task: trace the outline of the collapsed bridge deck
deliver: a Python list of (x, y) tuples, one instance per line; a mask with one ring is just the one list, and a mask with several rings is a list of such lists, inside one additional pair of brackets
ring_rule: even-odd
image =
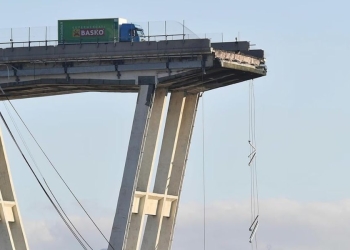
[(31, 47), (0, 49), (0, 85), (6, 95), (0, 95), (0, 100), (8, 99), (17, 99), (86, 92), (138, 92), (140, 85), (154, 84), (154, 81), (148, 79), (156, 77), (156, 84), (160, 87), (166, 87), (171, 92), (180, 90), (192, 93), (201, 92), (257, 78), (266, 75), (266, 69), (263, 50), (249, 50), (249, 42), (211, 43), (209, 39), (193, 39), (191, 40), (177, 40), (154, 42), (124, 43), (90, 44), (83, 44)]

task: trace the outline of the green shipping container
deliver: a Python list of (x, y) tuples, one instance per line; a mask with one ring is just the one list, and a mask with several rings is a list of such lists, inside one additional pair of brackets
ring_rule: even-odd
[(80, 43), (84, 43), (107, 42), (119, 41), (119, 21), (117, 17), (113, 19), (93, 19), (71, 20), (58, 20), (58, 44)]

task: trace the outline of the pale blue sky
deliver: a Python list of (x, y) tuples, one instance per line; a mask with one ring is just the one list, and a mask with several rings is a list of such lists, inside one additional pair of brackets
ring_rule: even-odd
[[(348, 151), (350, 119), (350, 93), (348, 61), (350, 57), (350, 40), (348, 12), (350, 5), (347, 1), (239, 1), (219, 0), (214, 2), (179, 0), (175, 2), (157, 1), (61, 1), (19, 0), (15, 2), (7, 1), (0, 4), (0, 35), (7, 28), (47, 26), (55, 26), (58, 19), (124, 17), (133, 22), (185, 20), (187, 27), (197, 34), (224, 32), (225, 41), (232, 41), (239, 31), (241, 40), (248, 40), (266, 52), (268, 75), (255, 81), (258, 157), (259, 194), (262, 200), (283, 199), (304, 203), (321, 202), (332, 204), (350, 198), (348, 178), (350, 174)], [(15, 101), (13, 102), (36, 137), (72, 188), (94, 216), (112, 220), (119, 190), (136, 98), (134, 94), (109, 94), (91, 93)], [(240, 202), (250, 199), (250, 175), (247, 167), (248, 143), (248, 82), (205, 93), (205, 126), (207, 203), (211, 205), (225, 201)], [(20, 209), (26, 226), (36, 220), (58, 220), (8, 136), (3, 129)], [(202, 106), (199, 106), (184, 185), (181, 208), (193, 203), (200, 207), (202, 200)], [(82, 216), (71, 198), (38, 153), (34, 151), (40, 167), (52, 184), (69, 213)], [(303, 249), (307, 244), (296, 246), (280, 244), (278, 249)], [(269, 220), (260, 226), (260, 231), (268, 230)], [(272, 235), (268, 236), (270, 242), (277, 241)], [(249, 249), (250, 245), (242, 243), (243, 249)], [(2, 104), (0, 110), (8, 117)], [(34, 247), (42, 249), (39, 241)]]

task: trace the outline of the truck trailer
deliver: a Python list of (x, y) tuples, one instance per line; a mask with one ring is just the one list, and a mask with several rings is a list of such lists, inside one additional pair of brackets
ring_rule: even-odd
[(144, 34), (143, 29), (137, 25), (130, 23), (128, 23), (126, 19), (122, 18), (108, 18), (106, 19), (87, 19), (65, 20), (58, 20), (58, 44), (66, 44), (89, 43), (97, 43), (136, 42), (140, 42)]

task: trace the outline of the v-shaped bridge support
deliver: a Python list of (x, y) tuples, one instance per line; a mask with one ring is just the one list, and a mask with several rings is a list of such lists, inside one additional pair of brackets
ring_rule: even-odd
[(110, 240), (111, 246), (107, 250), (156, 250), (170, 250), (171, 246), (179, 200), (186, 164), (197, 107), (199, 94), (187, 94), (181, 91), (171, 93), (157, 169), (153, 191), (150, 191), (150, 182), (156, 153), (157, 143), (160, 132), (167, 93), (166, 89), (154, 89), (154, 85), (143, 85), (140, 89), (136, 107), (132, 129), (122, 183)]

